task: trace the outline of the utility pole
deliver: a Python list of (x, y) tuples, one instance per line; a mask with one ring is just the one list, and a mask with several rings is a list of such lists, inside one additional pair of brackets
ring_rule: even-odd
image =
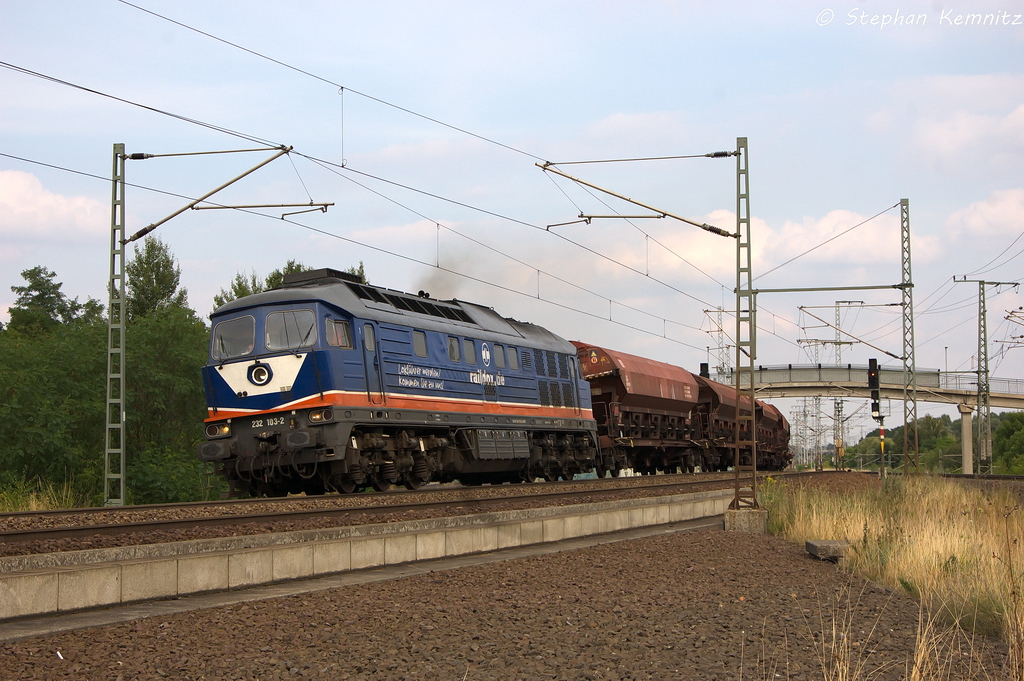
[[(737, 193), (736, 216), (737, 221), (736, 276), (736, 345), (735, 384), (737, 400), (736, 414), (734, 467), (735, 473), (735, 493), (730, 509), (758, 508), (757, 495), (757, 462), (755, 382), (754, 364), (756, 359), (756, 292), (753, 287), (752, 263), (751, 218), (749, 198), (749, 174), (747, 137), (739, 137), (737, 141)], [(741, 486), (741, 474), (749, 471), (751, 481), (749, 490)], [(750, 458), (749, 466), (741, 464), (741, 451), (749, 446)], [(749, 406), (749, 413), (743, 414), (742, 407), (745, 400)]]
[(968, 280), (965, 275), (960, 279), (953, 277), (954, 283), (975, 283), (979, 284), (978, 341), (977, 381), (978, 433), (978, 469), (980, 473), (992, 473), (991, 444), (991, 416), (988, 358), (986, 286), (1019, 286), (1019, 282), (1001, 282), (978, 280)]
[(911, 262), (911, 240), (909, 210), (909, 199), (901, 199), (900, 204), (901, 226), (902, 317), (903, 325), (903, 377), (904, 427), (903, 433), (904, 473), (909, 472), (911, 463), (915, 473), (918, 469), (919, 447), (917, 408), (916, 359), (914, 333), (913, 288)]
[[(127, 319), (124, 270), (126, 245), (145, 236), (164, 223), (190, 209), (219, 208), (264, 208), (297, 207), (325, 212), (333, 203), (287, 204), (261, 204), (241, 206), (198, 206), (211, 196), (291, 151), (292, 147), (278, 147), (236, 150), (162, 154), (126, 153), (124, 143), (115, 143), (113, 149), (110, 264), (108, 284), (109, 288), (106, 417), (104, 467), (104, 503), (108, 506), (123, 506), (126, 502), (126, 453), (125, 446), (126, 410), (125, 334)], [(273, 151), (277, 153), (164, 218), (127, 237), (125, 230), (125, 161), (165, 157), (247, 152)]]
[(108, 313), (106, 403), (105, 418), (104, 491), (105, 506), (120, 506), (125, 504), (125, 407), (124, 402), (125, 386), (124, 382), (125, 366), (124, 340), (125, 322), (124, 240), (125, 218), (125, 156), (123, 143), (113, 144), (113, 159), (110, 250), (108, 289), (109, 296)]
[[(834, 468), (838, 469), (845, 468), (845, 434), (844, 401), (840, 398), (834, 398), (833, 435), (835, 445), (834, 462)], [(835, 302), (835, 340), (834, 338), (836, 364), (842, 366), (842, 346), (846, 344), (852, 345), (852, 341), (841, 341), (841, 316), (840, 305), (863, 305), (865, 301), (853, 301), (846, 300)]]

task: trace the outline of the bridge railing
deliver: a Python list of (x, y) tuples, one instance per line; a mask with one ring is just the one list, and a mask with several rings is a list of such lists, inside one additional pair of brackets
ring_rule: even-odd
[[(858, 384), (867, 385), (867, 365), (856, 365), (790, 364), (786, 365), (758, 366), (755, 371), (755, 381), (758, 385), (823, 383), (828, 384)], [(945, 372), (935, 369), (918, 369), (916, 375), (918, 387), (976, 392), (978, 380), (976, 372)], [(1024, 395), (1024, 379), (1014, 379), (993, 377), (989, 379), (991, 393)], [(903, 387), (903, 375), (902, 368), (882, 366), (879, 371), (880, 385)], [(726, 384), (734, 383), (734, 374), (717, 374), (713, 379)]]

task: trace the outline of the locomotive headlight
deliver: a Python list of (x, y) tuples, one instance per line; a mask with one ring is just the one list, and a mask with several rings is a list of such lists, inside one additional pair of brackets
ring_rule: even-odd
[(208, 438), (216, 438), (229, 436), (231, 433), (231, 428), (229, 423), (220, 423), (218, 424), (207, 424), (205, 431)]
[(248, 372), (248, 380), (255, 385), (259, 386), (263, 386), (271, 381), (273, 374), (271, 367), (266, 364), (257, 363), (249, 367)]
[(308, 414), (308, 418), (311, 423), (321, 423), (333, 421), (334, 415), (332, 409), (323, 409), (321, 410), (311, 410)]

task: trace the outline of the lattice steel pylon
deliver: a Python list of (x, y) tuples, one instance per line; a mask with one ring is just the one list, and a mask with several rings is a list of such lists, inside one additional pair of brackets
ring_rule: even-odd
[(977, 397), (978, 416), (977, 423), (977, 456), (979, 473), (992, 473), (992, 454), (990, 392), (988, 358), (986, 286), (1019, 285), (1019, 282), (1002, 282), (979, 280), (958, 279), (954, 276), (953, 281), (959, 283), (979, 283), (978, 330)]
[(909, 209), (909, 199), (900, 199), (901, 230), (901, 273), (903, 336), (903, 383), (904, 423), (903, 436), (904, 472), (918, 470), (919, 458), (919, 445), (917, 411), (916, 355), (915, 350), (912, 269), (911, 264), (911, 239)]
[(120, 506), (125, 504), (125, 342), (125, 281), (124, 277), (125, 229), (125, 147), (123, 143), (113, 144), (112, 196), (111, 211), (111, 242), (108, 286), (109, 290), (108, 321), (106, 411), (104, 470), (104, 503), (108, 506)]
[[(757, 508), (757, 472), (755, 382), (754, 363), (756, 359), (756, 292), (753, 288), (751, 230), (750, 214), (747, 137), (739, 137), (737, 141), (737, 197), (736, 218), (737, 222), (736, 289), (736, 349), (735, 380), (737, 407), (734, 446), (735, 494), (729, 508)], [(750, 488), (742, 487), (741, 476), (745, 471), (750, 473)], [(749, 465), (742, 464), (742, 452), (749, 447), (750, 459)], [(750, 406), (745, 414), (742, 407), (744, 403)]]

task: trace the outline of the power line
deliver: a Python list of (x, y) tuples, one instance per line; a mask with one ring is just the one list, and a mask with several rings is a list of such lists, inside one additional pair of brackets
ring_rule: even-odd
[[(297, 151), (291, 152), (322, 165), (331, 166), (367, 177), (485, 214), (551, 234), (592, 254), (649, 279), (705, 306), (712, 308), (711, 304), (679, 288), (639, 270), (556, 232), (551, 232), (537, 225), (422, 190), (329, 161), (301, 153)], [(0, 61), (0, 66), (24, 74), (100, 96), (189, 123), (258, 143), (279, 148), (284, 146), (274, 142), (164, 110), (122, 98), (25, 68)]]
[(125, 5), (232, 47), (296, 72), (357, 95), (403, 112), (509, 150), (537, 160), (544, 161), (541, 157), (495, 140), (409, 109), (357, 90), (350, 88), (331, 80), (256, 51), (168, 17), (125, 0), (116, 0)]
[(831, 237), (811, 248), (795, 256), (775, 267), (755, 277), (755, 279), (759, 279), (783, 267), (844, 235), (865, 224), (900, 205), (901, 204), (897, 203), (889, 207), (853, 226)]
[[(307, 225), (285, 217), (279, 217), (250, 209), (219, 204), (212, 201), (205, 202), (255, 216), (286, 222), (313, 232), (341, 240), (391, 256), (443, 271), (466, 279), (548, 304), (560, 308), (676, 343), (702, 352), (703, 348), (670, 337), (665, 333), (661, 334), (548, 299), (523, 292), (509, 287), (416, 258)], [(0, 156), (57, 170), (108, 182), (110, 178), (90, 173), (0, 152)], [(595, 293), (546, 272), (551, 277), (626, 308), (631, 309), (664, 322), (698, 330), (694, 327), (654, 315)], [(126, 183), (127, 186), (187, 200), (194, 201), (192, 197), (133, 183)], [(510, 258), (516, 259), (447, 227), (446, 229)], [(517, 260), (532, 269), (540, 271), (527, 264)], [(425, 219), (430, 219), (416, 213)]]
[(109, 94), (12, 64), (0, 61), (0, 67), (86, 92), (176, 119), (249, 141), (277, 148), (283, 148), (283, 145), (260, 138), (178, 114), (139, 103)]

